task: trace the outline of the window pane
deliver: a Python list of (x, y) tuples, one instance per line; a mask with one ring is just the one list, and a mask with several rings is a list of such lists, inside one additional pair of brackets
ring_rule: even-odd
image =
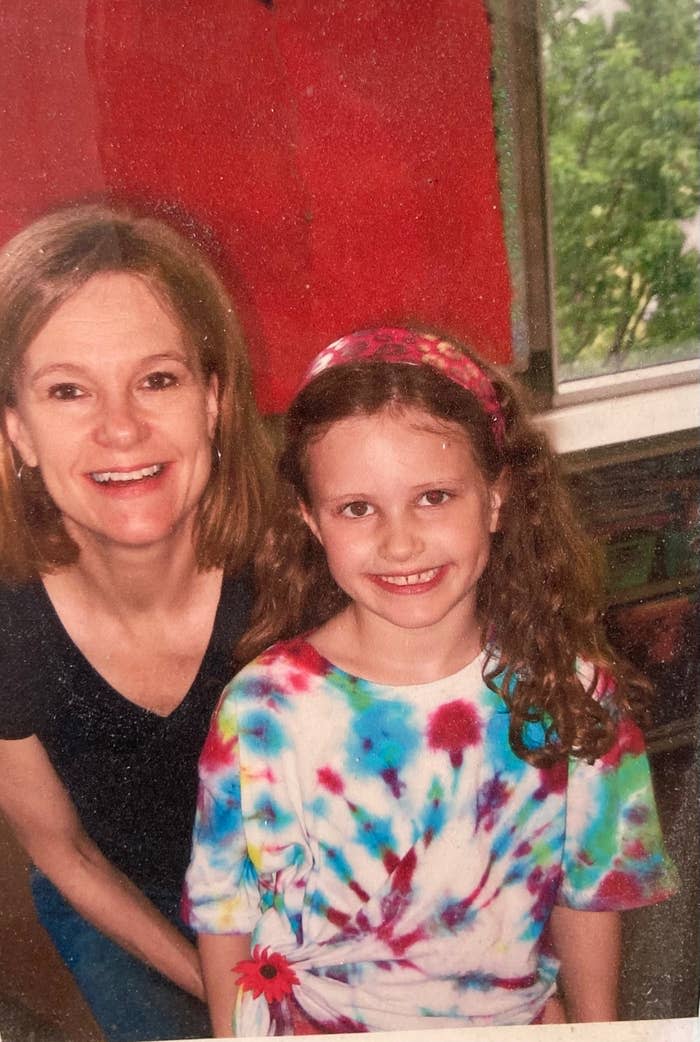
[(565, 380), (695, 357), (699, 352), (700, 199), (698, 164), (699, 99), (697, 0), (541, 0), (549, 154), (559, 379)]

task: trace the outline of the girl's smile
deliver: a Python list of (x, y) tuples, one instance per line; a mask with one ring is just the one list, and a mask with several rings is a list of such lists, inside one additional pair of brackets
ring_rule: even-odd
[(442, 578), (446, 572), (446, 565), (410, 574), (376, 575), (370, 577), (380, 586), (388, 588), (390, 592), (401, 595), (406, 595), (422, 593), (432, 589)]
[(324, 547), (332, 576), (353, 602), (352, 609), (364, 628), (370, 626), (378, 642), (389, 640), (401, 630), (426, 630), (438, 642), (448, 630), (473, 639), (479, 628), (476, 612), (476, 588), (489, 557), (491, 533), (496, 530), (501, 497), (498, 487), (488, 487), (476, 463), (466, 433), (457, 424), (440, 424), (420, 409), (408, 408), (349, 418), (336, 423), (309, 446), (306, 460), (311, 509), (302, 507), (306, 521)]
[(6, 410), (7, 429), (26, 466), (39, 468), (47, 490), (61, 512), (66, 529), (79, 546), (98, 539), (100, 545), (146, 546), (162, 542), (192, 525), (197, 506), (206, 487), (211, 467), (211, 443), (217, 416), (216, 380), (206, 383), (178, 327), (143, 278), (123, 273), (96, 274), (56, 310), (27, 348), (17, 381), (15, 406)]

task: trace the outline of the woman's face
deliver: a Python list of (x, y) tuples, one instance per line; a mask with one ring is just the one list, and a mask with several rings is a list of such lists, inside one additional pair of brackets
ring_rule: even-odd
[(145, 547), (166, 541), (189, 531), (210, 474), (212, 441), (217, 419), (217, 378), (204, 381), (194, 350), (183, 342), (181, 331), (142, 278), (124, 273), (105, 273), (94, 276), (56, 311), (26, 350), (16, 381), (16, 405), (6, 410), (7, 432), (27, 467), (39, 467), (46, 488), (62, 514), (67, 531), (78, 545)]

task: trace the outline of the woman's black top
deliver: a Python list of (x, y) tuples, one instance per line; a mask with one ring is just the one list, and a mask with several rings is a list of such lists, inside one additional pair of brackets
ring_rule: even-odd
[(179, 706), (164, 718), (125, 699), (97, 673), (66, 633), (40, 581), (17, 587), (0, 586), (0, 738), (15, 739), (37, 735), (74, 803), (82, 825), (108, 859), (141, 887), (179, 889), (188, 863), (197, 787), (197, 761), (217, 699), (232, 673), (232, 646), (245, 627), (250, 606), (250, 589), (246, 580), (225, 578), (210, 640), (195, 681)]

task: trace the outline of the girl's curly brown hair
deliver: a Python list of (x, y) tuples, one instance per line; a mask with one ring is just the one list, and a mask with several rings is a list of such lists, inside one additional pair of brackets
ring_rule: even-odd
[[(477, 358), (462, 345), (457, 345), (485, 371), (493, 383), (505, 421), (503, 444), (497, 446), (488, 418), (475, 396), (430, 366), (367, 361), (338, 365), (321, 372), (298, 394), (287, 416), (285, 445), (277, 467), (280, 480), (278, 513), (257, 561), (258, 599), (251, 626), (238, 645), (236, 659), (245, 661), (276, 640), (316, 628), (343, 608), (349, 600), (330, 575), (323, 550), (300, 517), (299, 501), (311, 508), (306, 469), (308, 446), (337, 421), (358, 415), (372, 415), (387, 409), (421, 408), (437, 421), (458, 424), (468, 435), (476, 461), (489, 487), (500, 478), (507, 490), (487, 565), (478, 585), (477, 598), (483, 641), (493, 650), (486, 660), (484, 679), (503, 698), (510, 712), (510, 740), (513, 750), (524, 759), (543, 766), (567, 755), (595, 760), (613, 744), (616, 720), (621, 711), (640, 715), (649, 687), (627, 666), (614, 658), (601, 624), (602, 586), (597, 552), (583, 531), (544, 435), (533, 424), (523, 403), (523, 394), (503, 372)], [(545, 745), (534, 749), (525, 741), (529, 724), (543, 723), (546, 733)], [(592, 667), (582, 682), (581, 662)]]

